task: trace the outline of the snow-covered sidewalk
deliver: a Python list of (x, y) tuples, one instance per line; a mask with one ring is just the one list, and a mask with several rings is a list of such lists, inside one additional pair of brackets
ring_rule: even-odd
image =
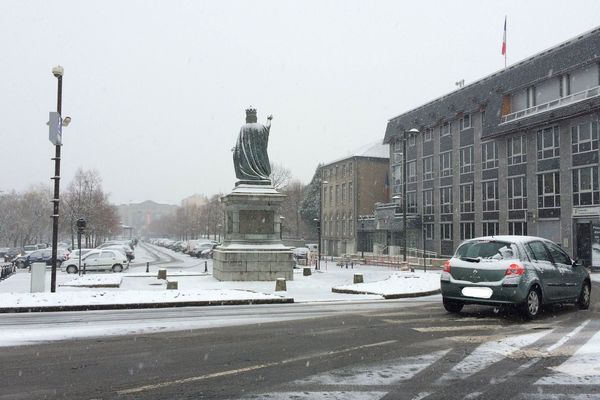
[[(385, 298), (409, 297), (432, 294), (439, 290), (439, 272), (400, 272), (395, 268), (355, 264), (353, 268), (341, 268), (330, 261), (322, 263), (321, 270), (312, 270), (312, 275), (304, 276), (302, 267), (294, 270), (294, 279), (286, 282), (287, 291), (275, 292), (275, 281), (219, 281), (212, 277), (212, 260), (201, 260), (161, 248), (160, 251), (167, 253), (178, 260), (173, 263), (154, 265), (150, 264), (150, 272), (146, 273), (146, 266), (133, 266), (122, 273), (88, 273), (82, 276), (73, 275), (57, 271), (57, 291), (53, 294), (49, 293), (50, 273), (46, 273), (46, 293), (29, 293), (30, 283), (30, 273), (21, 269), (14, 275), (0, 282), (0, 308), (6, 312), (12, 307), (31, 310), (82, 309), (87, 305), (94, 308), (135, 308), (186, 305), (191, 302), (197, 305), (258, 303), (263, 302), (307, 302), (381, 300)], [(156, 279), (160, 268), (167, 269), (167, 281), (177, 281), (178, 290), (166, 290), (166, 280)], [(352, 285), (354, 273), (362, 273), (365, 284)], [(150, 257), (141, 246), (136, 249), (136, 256), (146, 259)]]

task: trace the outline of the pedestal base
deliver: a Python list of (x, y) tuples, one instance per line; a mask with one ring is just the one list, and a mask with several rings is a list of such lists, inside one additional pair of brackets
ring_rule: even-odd
[(258, 245), (254, 246), (247, 245), (243, 247), (235, 246), (219, 246), (213, 253), (213, 276), (217, 279), (223, 281), (274, 281), (278, 278), (284, 278), (287, 280), (293, 280), (293, 268), (295, 263), (291, 249), (282, 245), (278, 246), (262, 246)]
[(284, 246), (280, 237), (281, 222), (278, 211), (281, 204), (286, 196), (276, 191), (271, 185), (251, 184), (242, 182), (229, 194), (220, 198), (225, 205), (226, 230), (223, 244), (213, 251), (213, 275), (216, 279), (224, 281), (275, 281), (278, 277), (293, 281), (293, 269), (295, 263), (291, 247)]

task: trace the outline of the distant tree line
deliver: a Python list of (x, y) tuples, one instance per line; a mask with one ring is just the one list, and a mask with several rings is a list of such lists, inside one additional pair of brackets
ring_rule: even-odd
[[(80, 168), (73, 179), (61, 193), (59, 212), (59, 237), (61, 241), (69, 240), (74, 245), (76, 232), (76, 222), (78, 218), (84, 218), (87, 223), (87, 228), (84, 234), (85, 246), (94, 246), (120, 232), (120, 220), (115, 206), (109, 203), (108, 195), (103, 191), (98, 171), (87, 171)], [(23, 192), (0, 192), (0, 245), (10, 247), (21, 247), (25, 245), (43, 243), (50, 244), (52, 240), (52, 205), (51, 201), (53, 193), (50, 186), (42, 185), (36, 185)]]

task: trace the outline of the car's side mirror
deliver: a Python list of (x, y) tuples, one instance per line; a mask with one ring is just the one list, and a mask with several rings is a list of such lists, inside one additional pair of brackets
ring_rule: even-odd
[(581, 265), (580, 260), (577, 259), (572, 261), (572, 266), (573, 268), (577, 267), (581, 267)]

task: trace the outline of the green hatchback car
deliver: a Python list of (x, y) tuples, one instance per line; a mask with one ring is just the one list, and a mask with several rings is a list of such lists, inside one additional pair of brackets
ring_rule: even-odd
[(520, 308), (526, 318), (532, 319), (537, 316), (542, 305), (554, 303), (576, 303), (580, 309), (587, 309), (590, 303), (591, 283), (588, 271), (576, 261), (572, 260), (566, 252), (550, 240), (529, 236), (494, 236), (476, 238), (462, 242), (451, 259), (445, 262), (441, 276), (441, 292), (445, 309), (450, 312), (459, 313), (465, 304), (476, 304), (496, 306), (505, 305), (514, 305)]

